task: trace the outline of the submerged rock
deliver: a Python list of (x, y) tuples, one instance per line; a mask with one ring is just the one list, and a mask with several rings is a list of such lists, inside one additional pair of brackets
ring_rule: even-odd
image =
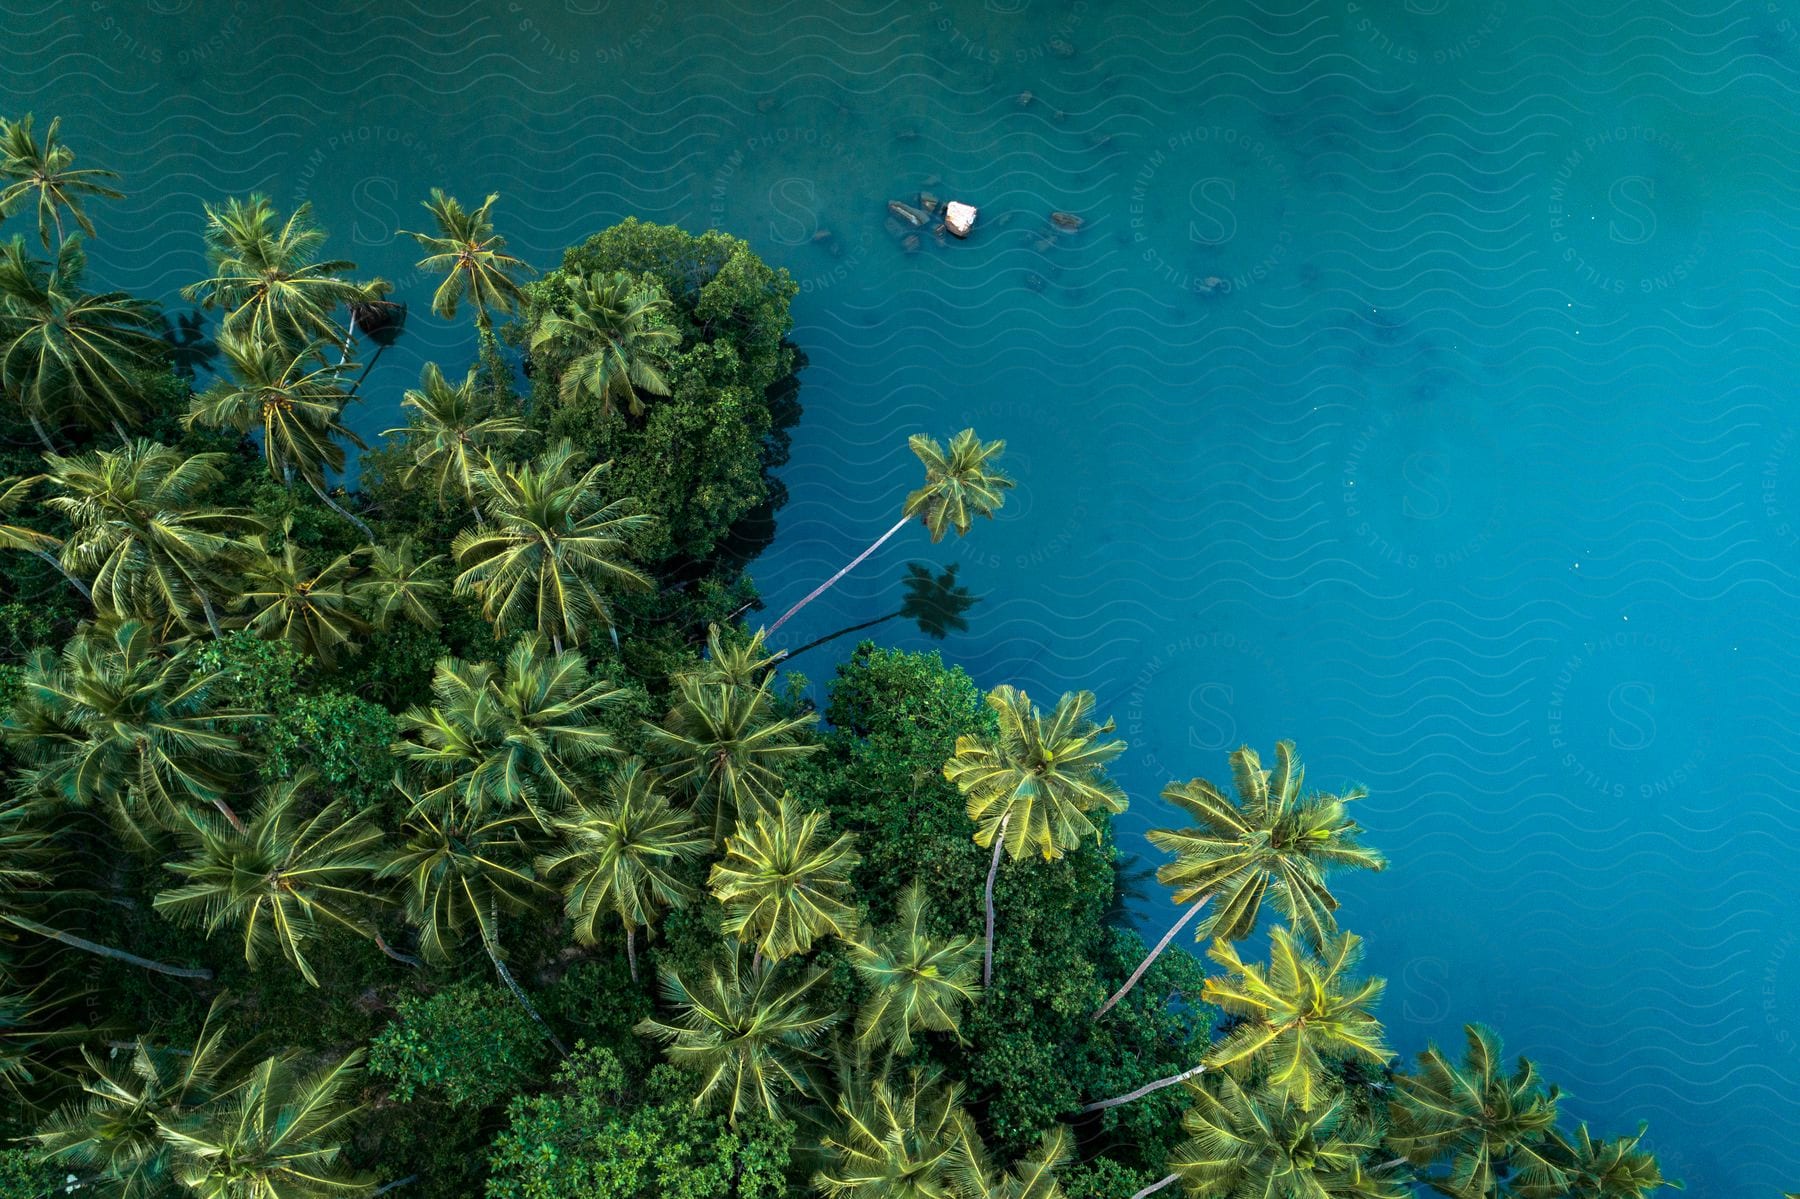
[(1063, 211), (1056, 211), (1051, 214), (1050, 219), (1052, 223), (1057, 229), (1067, 232), (1075, 232), (1080, 230), (1084, 222), (1079, 215)]
[(928, 219), (926, 214), (909, 205), (897, 200), (890, 200), (887, 205), (889, 213), (894, 217), (916, 229), (924, 226)]
[(958, 201), (952, 201), (945, 206), (945, 225), (950, 232), (959, 238), (966, 238), (974, 225), (978, 212), (975, 207)]

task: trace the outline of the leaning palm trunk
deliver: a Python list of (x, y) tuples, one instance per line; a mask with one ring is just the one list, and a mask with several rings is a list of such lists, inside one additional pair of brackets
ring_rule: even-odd
[(631, 979), (635, 985), (639, 981), (639, 976), (635, 946), (635, 929), (628, 927), (626, 942)]
[(498, 949), (485, 922), (481, 922), (481, 936), (483, 945), (499, 977), (561, 1055), (566, 1058), (569, 1052), (532, 1003), (504, 963), (499, 954)]
[(908, 515), (904, 517), (847, 565), (784, 613), (768, 630), (772, 634), (803, 608), (828, 590), (860, 564), (909, 523), (915, 517)]
[(30, 551), (49, 564), (87, 600), (92, 603), (92, 594), (90, 588), (78, 578), (69, 572), (56, 557), (41, 549), (34, 549)]
[(1172, 1173), (1145, 1187), (1133, 1195), (1131, 1199), (1145, 1199), (1149, 1196), (1155, 1194), (1179, 1179), (1179, 1174)]
[(210, 980), (214, 974), (208, 969), (176, 967), (94, 942), (78, 936), (55, 929), (15, 914), (6, 914), (0, 918), (24, 930), (53, 939), (71, 947), (175, 977)]
[(1186, 1071), (1154, 1081), (1125, 1094), (1119, 1096), (1085, 1105), (1078, 1110), (1082, 1113), (1089, 1113), (1104, 1110), (1132, 1102), (1156, 1091), (1185, 1081), (1200, 1074), (1207, 1068), (1203, 1063)]
[(1210, 900), (1210, 894), (1189, 905), (1188, 909), (1174, 925), (1170, 927), (1150, 952), (1145, 956), (1125, 982), (1091, 1017), (1097, 1020), (1112, 1008), (1136, 985), (1143, 975), (1175, 937)]
[(996, 829), (994, 840), (994, 849), (984, 891), (985, 915), (985, 948), (983, 974), (983, 987), (991, 984), (995, 919), (994, 888), (999, 864), (1004, 844), (1004, 833), (1011, 814), (1010, 810), (1002, 818)]
[(308, 477), (308, 484), (322, 502), (349, 522), (354, 524), (365, 536), (371, 545), (376, 544), (376, 538), (371, 528), (362, 520), (332, 500), (319, 483)]

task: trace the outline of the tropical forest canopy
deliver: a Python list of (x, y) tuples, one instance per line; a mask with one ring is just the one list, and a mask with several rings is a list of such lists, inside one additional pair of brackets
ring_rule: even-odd
[[(806, 702), (789, 654), (769, 651), (747, 566), (773, 531), (803, 355), (788, 339), (794, 283), (731, 235), (628, 222), (595, 234), (542, 274), (507, 253), (498, 196), (474, 206), (434, 191), (417, 212), (420, 267), (441, 280), (429, 314), (411, 314), (334, 250), (304, 205), (284, 211), (262, 196), (221, 197), (198, 212), (208, 256), (177, 314), (89, 277), (84, 250), (124, 186), (47, 122), (0, 122), (0, 546), (11, 552), (0, 583), (0, 1088), (0, 1197), (81, 1193), (122, 1199), (359, 1199), (381, 1193), (508, 1199), (828, 1196), (843, 1199), (1122, 1199), (1170, 1188), (1203, 1197), (1630, 1199), (1666, 1186), (1642, 1130), (1593, 1132), (1564, 1113), (1558, 1088), (1482, 1026), (1410, 1063), (1395, 1060), (1335, 879), (1386, 865), (1352, 815), (1360, 793), (1311, 789), (1293, 744), (1241, 749), (1164, 790), (1184, 824), (1151, 833), (1171, 907), (1167, 936), (1148, 946), (1121, 920), (1122, 877), (1109, 822), (1129, 801), (1106, 770), (1127, 749), (1089, 691), (1046, 697), (864, 641), (835, 673), (823, 712)], [(997, 430), (939, 430), (911, 438), (919, 475), (880, 538), (976, 536), (1011, 488)], [(477, 360), (429, 364), (402, 400), (406, 423), (364, 446), (344, 419), (409, 318), (474, 323)], [(953, 570), (914, 569), (902, 615), (941, 636), (968, 603)]]

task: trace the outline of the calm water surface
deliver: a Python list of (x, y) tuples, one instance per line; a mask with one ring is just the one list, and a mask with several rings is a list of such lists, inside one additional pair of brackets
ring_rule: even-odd
[[(1573, 1092), (1572, 1112), (1611, 1132), (1648, 1118), (1667, 1170), (1703, 1199), (1771, 1192), (1800, 1182), (1800, 1062), (1793, 735), (1800, 712), (1800, 459), (1793, 279), (1800, 262), (1800, 0), (1129, 0), (794, 0), (788, 3), (116, 0), (4, 0), (5, 110), (64, 114), (70, 140), (126, 174), (134, 199), (105, 209), (96, 266), (117, 284), (167, 298), (200, 272), (200, 202), (255, 189), (315, 204), (342, 254), (395, 279), (418, 319), (372, 378), (359, 428), (384, 429), (423, 360), (463, 361), (467, 337), (423, 315), (430, 293), (393, 231), (417, 223), (426, 188), (503, 193), (503, 226), (533, 262), (627, 214), (740, 233), (802, 282), (795, 335), (812, 359), (779, 538), (757, 572), (771, 603), (786, 604), (887, 526), (916, 472), (904, 435), (963, 427), (1006, 438), (1020, 488), (1000, 521), (938, 548), (910, 532), (790, 626), (792, 645), (895, 608), (908, 560), (954, 563), (981, 601), (943, 649), (985, 683), (1096, 690), (1131, 742), (1126, 848), (1166, 817), (1156, 793), (1169, 778), (1223, 774), (1229, 748), (1296, 737), (1318, 783), (1368, 785), (1363, 817), (1394, 869), (1345, 884), (1346, 925), (1366, 935), (1398, 1046), (1409, 1052), (1481, 1018)], [(982, 207), (974, 239), (906, 255), (883, 228), (883, 202), (926, 187)], [(1052, 232), (1053, 209), (1085, 218), (1078, 234)], [(1148, 927), (1171, 914), (1159, 894), (1138, 913)], [(934, 644), (894, 622), (886, 635), (908, 646)], [(801, 661), (827, 677), (833, 649)]]

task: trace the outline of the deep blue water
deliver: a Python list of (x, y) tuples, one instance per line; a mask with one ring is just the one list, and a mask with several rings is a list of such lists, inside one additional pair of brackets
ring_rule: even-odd
[[(626, 214), (738, 232), (802, 281), (795, 335), (811, 359), (779, 538), (757, 571), (772, 606), (785, 606), (889, 525), (916, 472), (904, 435), (975, 427), (1005, 439), (1020, 486), (999, 522), (938, 547), (913, 529), (787, 628), (791, 645), (894, 608), (907, 561), (955, 562), (982, 601), (943, 649), (985, 683), (1095, 690), (1128, 739), (1126, 848), (1167, 817), (1156, 793), (1170, 778), (1223, 777), (1227, 749), (1294, 736), (1320, 784), (1367, 784), (1363, 819), (1394, 868), (1343, 883), (1345, 925), (1366, 935), (1397, 1045), (1409, 1053), (1480, 1018), (1575, 1093), (1568, 1110), (1610, 1132), (1650, 1119), (1655, 1148), (1696, 1199), (1769, 1193), (1799, 1183), (1800, 955), (1792, 874), (1800, 529), (1794, 273), (1800, 262), (1800, 0), (1129, 0), (794, 0), (788, 3), (115, 0), (4, 0), (5, 110), (64, 114), (70, 141), (125, 173), (132, 200), (102, 209), (97, 268), (120, 286), (168, 297), (200, 271), (200, 202), (254, 189), (314, 204), (345, 255), (397, 280), (416, 320), (372, 380), (358, 427), (379, 432), (423, 359), (464, 360), (469, 339), (423, 314), (430, 292), (394, 234), (434, 183), (472, 200), (499, 189), (503, 226), (534, 263)], [(906, 256), (882, 228), (882, 205), (933, 178), (983, 211), (971, 241)], [(1056, 208), (1086, 219), (1073, 237), (1050, 232)], [(935, 645), (895, 621), (889, 640)], [(824, 678), (834, 649), (801, 660)]]

